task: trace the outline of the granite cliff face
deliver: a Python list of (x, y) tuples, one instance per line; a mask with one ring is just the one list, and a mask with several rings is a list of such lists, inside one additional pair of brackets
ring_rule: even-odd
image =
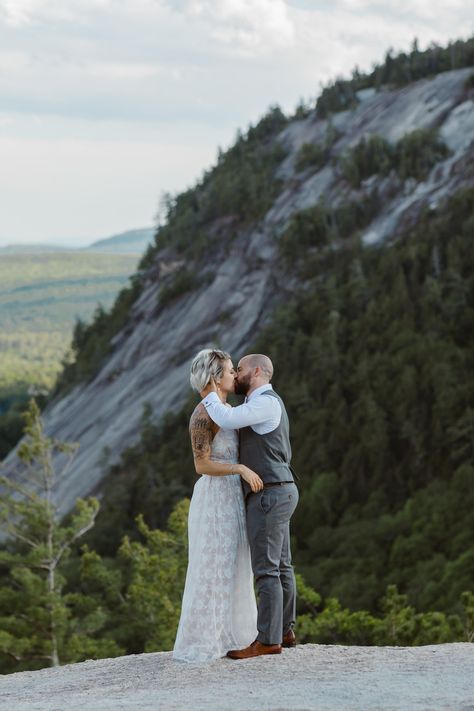
[[(227, 246), (211, 250), (203, 267), (208, 275), (198, 287), (159, 307), (157, 301), (159, 292), (183, 262), (167, 248), (159, 252), (143, 277), (143, 289), (130, 310), (127, 323), (112, 340), (112, 351), (94, 378), (49, 404), (44, 413), (46, 433), (61, 440), (80, 442), (80, 448), (71, 471), (59, 484), (56, 494), (62, 512), (69, 511), (77, 497), (99, 492), (108, 466), (118, 461), (123, 450), (138, 440), (143, 406), (149, 401), (156, 419), (181, 407), (189, 394), (188, 373), (191, 358), (197, 350), (210, 344), (218, 344), (238, 357), (251, 347), (261, 329), (276, 307), (295, 286), (294, 280), (284, 273), (278, 253), (276, 236), (281, 233), (294, 213), (324, 200), (326, 205), (335, 206), (343, 200), (358, 200), (375, 187), (382, 199), (382, 207), (372, 222), (363, 231), (362, 240), (367, 247), (392, 239), (415, 223), (422, 209), (436, 207), (460, 187), (474, 182), (474, 103), (472, 90), (465, 88), (472, 69), (468, 68), (444, 73), (397, 90), (376, 92), (368, 90), (359, 93), (359, 103), (356, 109), (335, 114), (331, 123), (338, 137), (331, 149), (330, 159), (322, 169), (298, 171), (294, 164), (302, 144), (324, 142), (329, 123), (311, 114), (302, 120), (293, 120), (276, 138), (288, 151), (278, 170), (282, 190), (262, 220), (240, 231)], [(337, 158), (368, 134), (377, 134), (393, 143), (405, 134), (419, 128), (437, 128), (441, 137), (450, 150), (450, 155), (434, 167), (423, 183), (410, 179), (403, 181), (393, 172), (386, 176), (373, 175), (355, 191), (342, 177)], [(223, 245), (231, 224), (224, 214), (213, 228), (221, 232)], [(7, 472), (15, 469), (16, 457), (14, 450), (5, 462)]]

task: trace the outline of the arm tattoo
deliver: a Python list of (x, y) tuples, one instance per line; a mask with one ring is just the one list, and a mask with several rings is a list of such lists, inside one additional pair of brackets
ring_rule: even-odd
[(213, 436), (213, 430), (212, 423), (206, 412), (203, 413), (199, 408), (193, 413), (190, 422), (190, 435), (193, 454), (195, 459), (205, 459), (210, 455)]

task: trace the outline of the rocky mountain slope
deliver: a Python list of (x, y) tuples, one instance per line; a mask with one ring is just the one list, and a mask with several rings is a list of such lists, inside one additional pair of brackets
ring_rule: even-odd
[[(157, 253), (140, 276), (142, 288), (131, 308), (125, 325), (113, 338), (111, 352), (93, 378), (78, 385), (49, 404), (44, 413), (47, 433), (60, 439), (80, 442), (80, 449), (67, 479), (61, 482), (56, 493), (63, 513), (70, 509), (76, 498), (98, 491), (107, 466), (118, 461), (124, 449), (138, 440), (144, 403), (150, 403), (156, 418), (181, 407), (189, 394), (188, 377), (189, 364), (194, 352), (209, 344), (219, 344), (237, 357), (250, 348), (275, 308), (297, 284), (285, 271), (276, 243), (292, 215), (321, 201), (333, 208), (347, 200), (362, 201), (376, 188), (382, 205), (361, 233), (365, 246), (379, 244), (415, 224), (422, 209), (434, 209), (461, 186), (474, 183), (474, 101), (468, 81), (473, 69), (465, 68), (440, 74), (396, 90), (361, 90), (356, 108), (334, 114), (331, 119), (319, 119), (313, 111), (303, 118), (293, 120), (274, 138), (287, 152), (276, 172), (281, 181), (278, 195), (262, 219), (245, 225), (226, 243), (226, 234), (235, 230), (232, 220), (223, 213), (212, 225), (213, 232), (222, 238), (220, 248), (212, 248), (200, 262), (201, 273), (191, 289), (159, 306), (160, 292), (187, 259), (167, 247)], [(402, 179), (395, 173), (373, 175), (353, 188), (341, 173), (340, 158), (366, 135), (376, 134), (392, 143), (413, 130), (435, 128), (450, 151), (421, 181)], [(298, 161), (303, 145), (327, 143), (328, 132), (332, 134), (329, 157), (319, 169), (302, 169)], [(12, 472), (16, 463), (13, 451), (4, 464)]]
[(196, 711), (285, 710), (351, 711), (400, 710), (426, 711), (434, 709), (465, 711), (472, 708), (474, 685), (471, 672), (474, 659), (474, 645), (466, 643), (408, 648), (404, 647), (349, 647), (307, 644), (285, 652), (280, 656), (270, 656), (237, 662), (225, 659), (206, 665), (189, 665), (173, 661), (170, 652), (135, 655), (113, 659), (93, 660), (57, 668), (11, 674), (0, 679), (0, 709), (22, 711), (49, 711), (59, 709), (105, 711), (125, 708), (140, 711), (160, 709), (179, 711), (192, 708)]

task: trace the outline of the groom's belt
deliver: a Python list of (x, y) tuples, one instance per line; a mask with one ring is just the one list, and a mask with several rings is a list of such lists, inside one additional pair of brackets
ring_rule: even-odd
[(287, 480), (289, 481), (284, 481), (265, 483), (263, 484), (263, 488), (265, 488), (277, 486), (281, 486), (287, 484), (292, 484), (296, 483), (292, 480)]

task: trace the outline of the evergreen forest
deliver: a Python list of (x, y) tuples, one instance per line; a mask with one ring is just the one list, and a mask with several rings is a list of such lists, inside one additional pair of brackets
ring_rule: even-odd
[[(281, 308), (250, 350), (270, 354), (275, 366), (274, 386), (284, 399), (290, 416), (294, 468), (300, 476), (301, 500), (293, 519), (294, 555), (297, 567), (321, 594), (337, 597), (346, 607), (375, 611), (387, 585), (397, 585), (419, 609), (457, 612), (462, 591), (474, 588), (474, 380), (474, 246), (471, 239), (474, 215), (474, 188), (456, 194), (441, 214), (427, 214), (413, 231), (389, 247), (366, 249), (355, 240), (349, 249), (315, 254), (300, 265), (305, 274), (305, 287)], [(193, 407), (192, 401), (180, 412), (154, 426), (151, 411), (144, 410), (141, 443), (125, 451), (121, 465), (113, 468), (105, 485), (102, 511), (90, 536), (99, 552), (112, 556), (124, 532), (133, 535), (135, 517), (141, 513), (152, 527), (163, 526), (174, 505), (184, 496), (190, 496), (195, 479), (188, 441), (188, 416)]]

